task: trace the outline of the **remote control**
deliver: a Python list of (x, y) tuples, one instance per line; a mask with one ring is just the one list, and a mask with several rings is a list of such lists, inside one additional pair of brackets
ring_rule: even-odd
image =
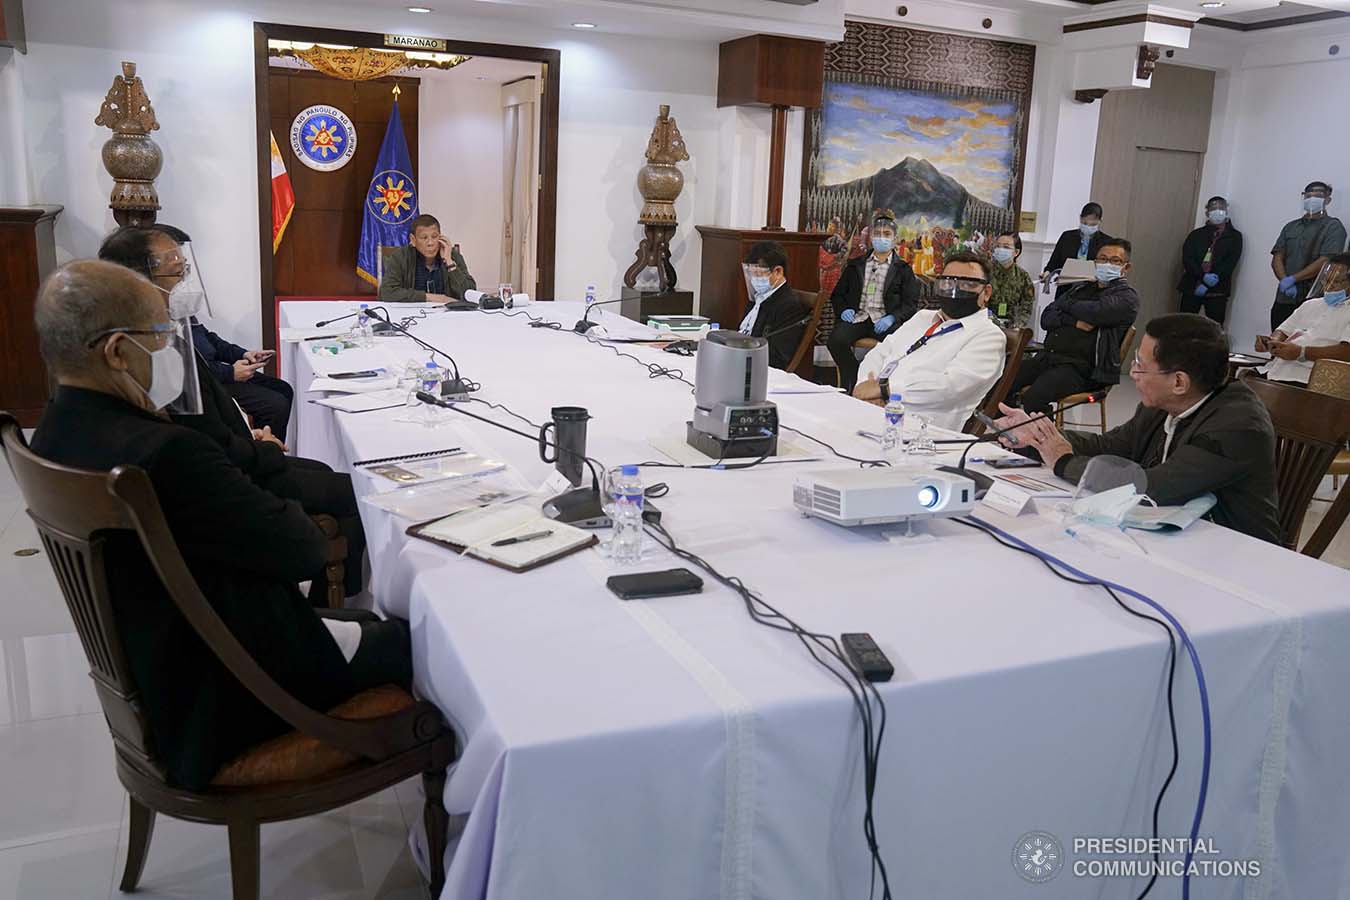
[(894, 667), (868, 633), (844, 633), (841, 637), (845, 653), (856, 669), (870, 682), (887, 682), (894, 675)]

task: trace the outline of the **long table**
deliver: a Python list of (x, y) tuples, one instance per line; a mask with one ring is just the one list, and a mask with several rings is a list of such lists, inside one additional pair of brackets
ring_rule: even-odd
[[(464, 827), (451, 849), (444, 898), (671, 898), (859, 898), (868, 896), (871, 868), (863, 837), (862, 729), (850, 697), (790, 636), (752, 623), (739, 596), (708, 579), (701, 595), (622, 603), (603, 584), (618, 569), (598, 551), (587, 551), (527, 573), (513, 574), (402, 535), (407, 523), (366, 507), (374, 590), (385, 610), (411, 620), (417, 689), (441, 706), (464, 742), (444, 799)], [(1147, 878), (1089, 877), (1119, 858), (1074, 842), (1084, 838), (1150, 836), (1152, 804), (1172, 760), (1166, 710), (1166, 638), (1156, 625), (1126, 614), (1100, 589), (1057, 580), (1038, 563), (957, 522), (931, 522), (928, 542), (892, 542), (877, 528), (845, 529), (796, 513), (790, 484), (802, 469), (853, 465), (826, 453), (821, 461), (730, 470), (652, 469), (643, 475), (671, 486), (659, 505), (676, 540), (817, 632), (869, 631), (897, 667), (894, 679), (879, 687), (888, 713), (876, 792), (875, 825), (896, 898), (1134, 898)], [(1344, 836), (1350, 833), (1350, 720), (1343, 687), (1350, 682), (1350, 573), (1202, 521), (1176, 535), (1139, 534), (1141, 549), (1069, 538), (1054, 511), (1039, 509), (1012, 519), (982, 507), (979, 516), (1086, 571), (1127, 585), (1165, 605), (1194, 638), (1207, 681), (1215, 749), (1201, 837), (1248, 876), (1193, 878), (1193, 898), (1330, 898), (1350, 891)], [(691, 389), (570, 332), (528, 327), (525, 316), (435, 312), (415, 325), (418, 336), (453, 353), (464, 375), (482, 383), (477, 396), (541, 423), (554, 405), (581, 405), (591, 412), (588, 451), (608, 465), (659, 459), (650, 439), (680, 433), (692, 407)], [(399, 409), (348, 415), (303, 402), (313, 373), (302, 344), (284, 346), (282, 371), (297, 386), (296, 451), (345, 468), (353, 461), (458, 444), (507, 461), (534, 484), (549, 473), (533, 444), (469, 419), (436, 429), (399, 421)], [(881, 411), (840, 394), (774, 394), (782, 421), (857, 457), (878, 453), (856, 430), (878, 428)], [(1196, 680), (1183, 653), (1175, 679), (1181, 765), (1160, 812), (1162, 836), (1188, 835), (1200, 782), (1202, 737)], [(1064, 848), (1066, 867), (1047, 883), (1031, 883), (1013, 868), (1014, 844), (1029, 831), (1053, 834)], [(349, 304), (293, 303), (282, 305), (283, 326), (300, 327), (350, 311)], [(622, 352), (693, 375), (694, 360), (626, 344)], [(391, 365), (426, 356), (404, 338), (380, 339)], [(578, 304), (530, 306), (531, 314), (571, 326)], [(1166, 875), (1150, 896), (1179, 897), (1181, 879)], [(653, 546), (644, 570), (682, 564)], [(473, 411), (525, 428), (504, 411), (473, 403)], [(378, 488), (365, 473), (356, 476), (358, 494)]]

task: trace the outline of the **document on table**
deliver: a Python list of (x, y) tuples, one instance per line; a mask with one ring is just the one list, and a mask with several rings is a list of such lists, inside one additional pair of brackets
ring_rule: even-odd
[(409, 520), (420, 522), (438, 518), (468, 509), (494, 504), (511, 502), (529, 496), (532, 492), (520, 475), (511, 468), (477, 477), (432, 482), (361, 497), (362, 502)]
[(406, 405), (408, 392), (400, 387), (379, 391), (360, 393), (353, 393), (330, 397), (312, 399), (308, 402), (346, 413), (355, 413), (402, 407)]
[[(579, 528), (544, 517), (533, 503), (505, 503), (455, 513), (437, 521), (409, 528), (407, 534), (435, 542), (515, 572), (522, 572), (598, 543), (597, 536)], [(498, 543), (527, 535), (541, 535), (533, 539), (505, 545)]]
[(367, 349), (356, 346), (348, 347), (337, 341), (325, 341), (306, 345), (308, 359), (317, 375), (326, 376), (337, 373), (386, 369), (390, 364), (390, 358), (386, 352), (374, 349)]
[(313, 380), (308, 389), (309, 393), (323, 392), (353, 394), (361, 394), (377, 392), (387, 392), (396, 388), (399, 380), (395, 375), (383, 374), (375, 377), (343, 379), (318, 377)]

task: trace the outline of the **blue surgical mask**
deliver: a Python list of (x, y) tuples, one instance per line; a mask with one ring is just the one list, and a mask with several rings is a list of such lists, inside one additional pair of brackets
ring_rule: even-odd
[(1100, 229), (1100, 225), (1091, 225), (1084, 223), (1080, 223), (1080, 231), (1083, 236), (1088, 237), (1096, 234)]
[(871, 243), (874, 251), (878, 253), (888, 253), (894, 248), (894, 239), (878, 236), (872, 236)]
[(1303, 207), (1306, 213), (1316, 214), (1320, 213), (1324, 210), (1325, 204), (1325, 198), (1318, 196), (1310, 196), (1303, 199)]
[(1122, 274), (1122, 267), (1113, 264), (1103, 263), (1097, 263), (1095, 266), (1095, 275), (1099, 283), (1108, 283), (1120, 278)]
[(1213, 209), (1206, 214), (1209, 222), (1215, 225), (1223, 225), (1228, 219), (1228, 213), (1226, 209)]
[(751, 276), (750, 281), (752, 289), (756, 299), (761, 298), (768, 294), (771, 288), (770, 278), (766, 275), (761, 275), (757, 276)]
[(1015, 252), (1014, 248), (1002, 247), (997, 247), (992, 250), (992, 255), (995, 260), (1002, 264), (1006, 264), (1011, 261), (1014, 257)]
[(1335, 291), (1327, 291), (1323, 297), (1324, 301), (1330, 306), (1338, 306), (1347, 300), (1347, 290), (1342, 289)]

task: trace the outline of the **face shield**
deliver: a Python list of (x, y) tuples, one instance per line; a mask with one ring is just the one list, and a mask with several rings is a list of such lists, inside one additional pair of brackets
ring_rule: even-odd
[(166, 296), (170, 319), (186, 319), (199, 315), (203, 307), (210, 316), (211, 311), (193, 249), (188, 241), (165, 253), (151, 258), (152, 270), (155, 276), (154, 283)]
[(1346, 300), (1347, 292), (1350, 288), (1350, 268), (1342, 263), (1327, 262), (1322, 268), (1315, 280), (1308, 294), (1308, 299), (1322, 298), (1330, 305), (1338, 305)]
[(749, 311), (739, 327), (739, 331), (746, 334), (750, 334), (754, 327), (758, 314), (760, 305), (770, 292), (772, 287), (769, 268), (760, 264), (742, 263), (742, 269), (748, 296), (751, 302), (751, 306)]
[(201, 391), (189, 323), (184, 318), (143, 328), (117, 327), (108, 329), (90, 336), (86, 345), (92, 348), (100, 342), (117, 334), (125, 335), (127, 341), (135, 347), (130, 353), (142, 352), (149, 358), (150, 384), (143, 384), (129, 373), (125, 373), (146, 396), (154, 408), (176, 415), (200, 415), (202, 411)]

